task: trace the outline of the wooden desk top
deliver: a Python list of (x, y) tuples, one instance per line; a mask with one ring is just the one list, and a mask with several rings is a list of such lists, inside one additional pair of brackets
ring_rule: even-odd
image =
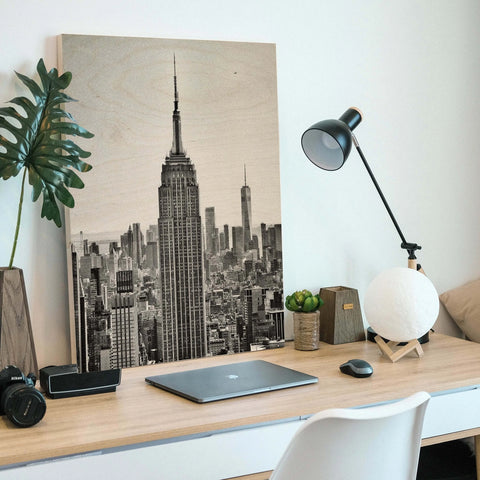
[[(43, 421), (27, 430), (15, 427), (4, 417), (0, 417), (0, 466), (138, 443), (202, 433), (309, 415), (327, 408), (356, 406), (405, 397), (419, 390), (433, 392), (480, 384), (480, 344), (438, 334), (431, 334), (429, 343), (423, 345), (425, 354), (421, 359), (411, 354), (394, 364), (383, 357), (375, 344), (366, 341), (333, 346), (322, 343), (319, 350), (310, 352), (296, 351), (290, 342), (285, 348), (225, 356), (220, 356), (122, 370), (122, 382), (115, 393), (110, 393), (53, 400), (47, 398), (47, 411)], [(262, 359), (320, 377), (318, 383), (300, 387), (200, 405), (146, 384), (144, 376), (244, 361), (253, 359)], [(358, 379), (340, 373), (338, 366), (352, 357), (366, 359), (374, 367), (374, 375), (365, 379)]]

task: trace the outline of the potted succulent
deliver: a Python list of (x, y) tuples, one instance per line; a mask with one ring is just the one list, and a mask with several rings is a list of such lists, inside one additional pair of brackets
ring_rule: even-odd
[(318, 294), (314, 295), (308, 290), (304, 289), (296, 292), (286, 297), (285, 305), (287, 309), (293, 312), (294, 326), (294, 332), (295, 348), (299, 350), (314, 350), (318, 349), (319, 343), (320, 315), (319, 309), (324, 303)]
[[(0, 366), (16, 362), (18, 367), (30, 371), (37, 370), (22, 271), (13, 266), (20, 226), (26, 178), (32, 187), (32, 200), (36, 201), (42, 193), (43, 197), (41, 216), (54, 221), (59, 228), (62, 224), (59, 207), (57, 201), (70, 208), (74, 207), (74, 200), (67, 188), (84, 188), (84, 183), (72, 169), (85, 173), (93, 167), (81, 159), (89, 157), (90, 153), (83, 150), (67, 137), (71, 135), (90, 139), (94, 135), (76, 124), (72, 116), (63, 109), (64, 104), (75, 100), (62, 92), (70, 84), (72, 76), (69, 71), (59, 76), (57, 69), (53, 69), (47, 72), (44, 62), (41, 58), (36, 66), (40, 81), (40, 85), (33, 80), (16, 72), (17, 76), (33, 95), (33, 101), (23, 96), (12, 99), (9, 103), (15, 105), (0, 108), (0, 156), (0, 177), (6, 180), (15, 177), (22, 171), (22, 180), (18, 206), (18, 211), (10, 260), (7, 266), (0, 269)], [(33, 360), (25, 361), (26, 366), (20, 365), (29, 355), (24, 350), (30, 346), (33, 353)], [(9, 333), (8, 338), (1, 333), (8, 329)], [(12, 292), (18, 292), (16, 296), (12, 297)]]

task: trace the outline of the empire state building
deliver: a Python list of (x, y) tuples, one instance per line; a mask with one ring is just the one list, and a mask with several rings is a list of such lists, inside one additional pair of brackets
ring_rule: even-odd
[(159, 243), (159, 285), (161, 296), (161, 318), (157, 326), (157, 335), (159, 359), (164, 362), (203, 357), (207, 352), (202, 254), (202, 232), (199, 201), (199, 189), (194, 166), (187, 156), (182, 144), (181, 123), (177, 86), (176, 64), (174, 59), (174, 89), (173, 138), (172, 147), (162, 166), (161, 185), (158, 189), (159, 207), (158, 227)]

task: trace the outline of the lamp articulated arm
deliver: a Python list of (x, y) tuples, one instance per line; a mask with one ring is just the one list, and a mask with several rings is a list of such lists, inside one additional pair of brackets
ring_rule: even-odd
[(418, 244), (407, 242), (370, 167), (353, 132), (362, 120), (362, 113), (354, 106), (345, 111), (338, 120), (325, 120), (318, 122), (305, 131), (301, 141), (303, 149), (308, 159), (316, 166), (328, 171), (335, 171), (343, 166), (351, 150), (353, 142), (373, 183), (401, 239), (401, 248), (408, 251), (408, 267), (423, 272), (420, 265), (416, 261), (415, 251), (422, 249)]
[(352, 140), (367, 171), (392, 221), (401, 239), (401, 248), (407, 250), (408, 254), (408, 267), (423, 272), (421, 265), (417, 263), (416, 258), (415, 251), (422, 248), (421, 246), (415, 243), (411, 243), (407, 242), (389, 205), (365, 157), (355, 136), (352, 131)]

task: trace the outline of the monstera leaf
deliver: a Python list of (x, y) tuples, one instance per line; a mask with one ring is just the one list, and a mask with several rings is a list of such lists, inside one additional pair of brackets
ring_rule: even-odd
[(94, 135), (76, 124), (71, 115), (63, 110), (62, 105), (75, 100), (61, 91), (69, 86), (72, 76), (68, 71), (59, 77), (57, 69), (52, 69), (48, 73), (41, 58), (37, 65), (37, 69), (41, 82), (41, 86), (31, 79), (19, 73), (15, 74), (31, 92), (34, 102), (25, 97), (17, 97), (8, 102), (16, 106), (0, 108), (0, 128), (7, 132), (6, 136), (0, 135), (0, 176), (5, 180), (14, 177), (24, 169), (17, 222), (17, 229), (14, 242), (14, 251), (18, 234), (22, 206), (25, 177), (28, 171), (28, 181), (33, 187), (32, 200), (36, 201), (43, 193), (43, 201), (41, 216), (54, 221), (57, 226), (62, 226), (59, 207), (57, 201), (70, 208), (74, 207), (74, 199), (67, 188), (84, 188), (84, 183), (74, 171), (86, 172), (93, 167), (81, 159), (90, 157), (90, 153), (83, 150), (67, 137), (72, 136), (90, 138)]

